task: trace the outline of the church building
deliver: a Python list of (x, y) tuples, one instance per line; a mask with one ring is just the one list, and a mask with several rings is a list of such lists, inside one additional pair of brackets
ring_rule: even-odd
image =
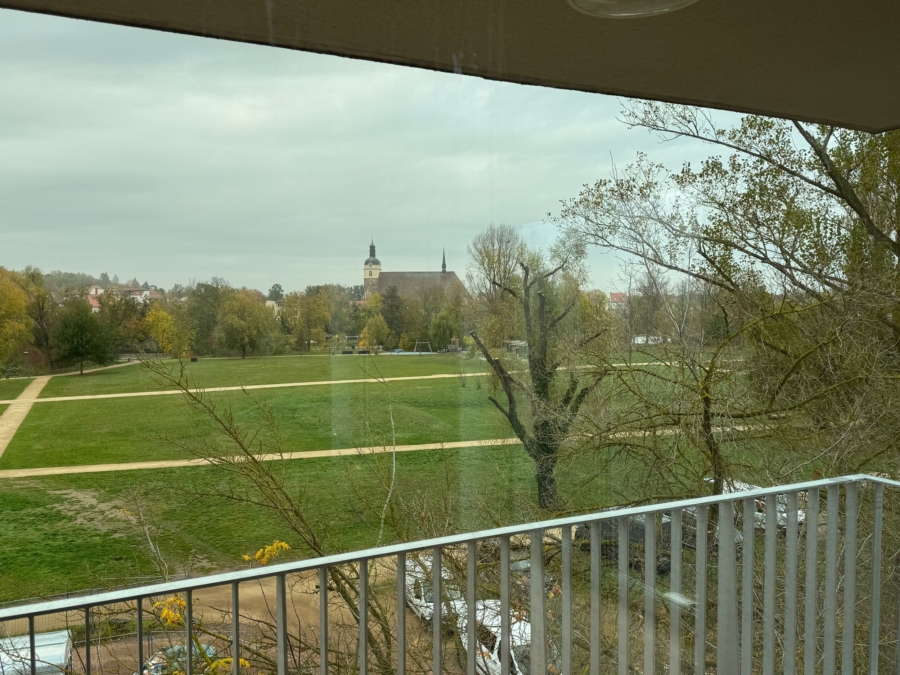
[(445, 253), (442, 258), (441, 271), (427, 272), (383, 272), (381, 262), (376, 256), (376, 248), (373, 240), (369, 248), (369, 256), (364, 263), (364, 278), (365, 298), (369, 297), (376, 292), (383, 296), (391, 286), (396, 287), (398, 294), (402, 297), (417, 297), (427, 291), (438, 288), (442, 289), (445, 294), (458, 293), (466, 293), (465, 287), (455, 272), (447, 270)]

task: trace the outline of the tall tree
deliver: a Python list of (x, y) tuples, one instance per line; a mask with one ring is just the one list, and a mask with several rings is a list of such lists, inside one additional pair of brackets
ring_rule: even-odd
[(93, 313), (89, 304), (82, 299), (73, 299), (67, 302), (61, 313), (56, 339), (58, 344), (60, 359), (78, 363), (80, 373), (83, 374), (85, 361), (91, 361), (99, 365), (104, 365), (112, 360), (112, 348), (111, 341), (97, 315)]
[(17, 355), (30, 340), (32, 320), (28, 313), (28, 299), (25, 293), (8, 271), (0, 266), (0, 366), (5, 365)]
[(370, 318), (360, 336), (360, 345), (368, 347), (375, 347), (382, 346), (387, 339), (389, 334), (389, 330), (383, 317), (378, 314)]
[[(501, 293), (515, 301), (524, 322), (528, 348), (526, 373), (520, 373), (493, 354), (476, 330), (470, 334), (499, 381), (506, 398), (506, 405), (492, 395), (489, 399), (503, 415), (533, 461), (539, 506), (545, 509), (556, 509), (559, 504), (556, 471), (559, 455), (582, 405), (602, 380), (603, 372), (597, 372), (579, 377), (574, 370), (569, 370), (566, 384), (559, 385), (560, 368), (572, 352), (583, 349), (598, 340), (604, 331), (599, 322), (589, 326), (579, 325), (574, 333), (570, 316), (583, 296), (580, 286), (582, 250), (555, 250), (550, 261), (538, 251), (529, 250), (516, 234), (503, 226), (492, 226), (472, 243), (474, 278), (490, 307)], [(522, 411), (518, 405), (523, 398), (528, 408)]]
[[(802, 471), (813, 462), (836, 474), (851, 473), (869, 465), (884, 470), (900, 443), (900, 432), (893, 412), (900, 403), (896, 386), (900, 337), (900, 132), (872, 135), (833, 127), (747, 116), (731, 128), (719, 128), (707, 112), (692, 108), (652, 103), (634, 103), (625, 110), (625, 122), (673, 138), (699, 139), (725, 154), (673, 173), (643, 157), (610, 179), (598, 181), (566, 204), (559, 221), (566, 233), (607, 250), (622, 252), (674, 276), (682, 275), (717, 290), (721, 311), (715, 313), (722, 333), (740, 334), (760, 409), (783, 408), (804, 413), (778, 428), (780, 439), (790, 443), (793, 470)], [(792, 467), (774, 468), (772, 480), (788, 480)]]
[(45, 285), (44, 275), (39, 268), (29, 266), (14, 276), (15, 281), (26, 294), (28, 301), (27, 311), (32, 320), (33, 344), (45, 354), (51, 369), (56, 365), (56, 352), (55, 335), (58, 324), (59, 306), (51, 291)]
[(278, 302), (282, 300), (284, 296), (284, 292), (281, 284), (275, 283), (269, 290), (267, 296), (267, 300)]
[(402, 334), (405, 330), (404, 323), (404, 311), (403, 300), (399, 297), (397, 286), (390, 286), (382, 297), (382, 302), (381, 313), (385, 320), (389, 329), (398, 335)]
[(125, 347), (133, 347), (144, 338), (143, 325), (143, 317), (146, 307), (130, 296), (109, 292), (99, 296), (98, 301), (100, 306), (98, 316), (105, 330), (112, 340), (114, 348)]
[(293, 336), (297, 344), (305, 347), (309, 351), (313, 342), (320, 344), (324, 342), (326, 333), (325, 328), (329, 321), (330, 315), (328, 307), (328, 295), (323, 293), (293, 292), (286, 295), (282, 307), (280, 317), (282, 324), (287, 332)]
[(223, 303), (219, 324), (224, 344), (230, 348), (240, 351), (242, 358), (246, 358), (247, 354), (259, 350), (274, 328), (274, 316), (261, 299), (257, 291), (241, 290), (234, 293)]
[(445, 310), (436, 315), (429, 328), (429, 335), (431, 343), (433, 349), (438, 351), (446, 349), (450, 344), (453, 338), (458, 333), (458, 329), (449, 312)]
[(214, 354), (218, 352), (218, 340), (219, 336), (218, 323), (224, 302), (234, 291), (223, 278), (213, 277), (210, 281), (197, 283), (188, 296), (188, 312), (196, 325), (196, 337), (194, 343), (194, 349), (200, 354)]

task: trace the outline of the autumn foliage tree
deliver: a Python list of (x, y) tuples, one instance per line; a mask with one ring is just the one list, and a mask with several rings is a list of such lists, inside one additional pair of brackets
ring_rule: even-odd
[(265, 305), (264, 300), (257, 291), (241, 290), (233, 293), (225, 302), (223, 306), (219, 326), (223, 341), (229, 348), (240, 351), (242, 358), (246, 358), (247, 354), (259, 350), (274, 328), (274, 315)]
[(22, 346), (27, 344), (31, 335), (31, 329), (32, 321), (28, 314), (28, 300), (26, 294), (16, 282), (10, 273), (0, 266), (0, 366), (6, 364), (21, 350)]

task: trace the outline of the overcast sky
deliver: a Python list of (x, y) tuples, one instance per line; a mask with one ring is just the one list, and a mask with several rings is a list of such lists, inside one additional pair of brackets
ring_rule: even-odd
[[(705, 148), (686, 142), (668, 143), (615, 121), (621, 102), (611, 97), (484, 81), (475, 78), (332, 57), (0, 10), (0, 265), (112, 274), (165, 286), (221, 275), (233, 284), (266, 290), (277, 281), (288, 291), (316, 283), (359, 284), (372, 235), (385, 270), (438, 270), (444, 246), (449, 268), (464, 273), (467, 243), (490, 222), (517, 225), (533, 243), (550, 242), (556, 233), (542, 219), (586, 183), (608, 175), (613, 164), (626, 165), (640, 149), (672, 167), (704, 157)], [(594, 285), (609, 290), (616, 279), (616, 260), (594, 255), (591, 262)]]

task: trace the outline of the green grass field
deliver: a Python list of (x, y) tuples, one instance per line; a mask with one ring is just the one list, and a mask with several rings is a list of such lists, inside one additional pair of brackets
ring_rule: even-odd
[[(421, 356), (380, 356), (376, 357), (313, 355), (232, 359), (201, 359), (195, 363), (186, 362), (186, 372), (193, 385), (200, 387), (214, 387), (370, 378), (378, 376), (389, 377), (426, 375), (438, 373), (485, 372), (487, 365), (483, 362), (448, 354)], [(160, 386), (143, 366), (137, 364), (88, 374), (52, 378), (42, 392), (41, 397), (51, 397), (149, 391), (160, 390)], [(177, 369), (178, 361), (166, 360), (166, 365)]]
[[(216, 467), (204, 467), (11, 480), (0, 483), (0, 535), (5, 543), (0, 549), (0, 601), (93, 588), (141, 574), (153, 574), (141, 535), (122, 509), (135, 512), (137, 502), (160, 532), (160, 546), (173, 565), (193, 556), (196, 574), (242, 567), (240, 556), (279, 538), (296, 545), (291, 534), (269, 514), (257, 508), (213, 497), (198, 499), (195, 492), (228, 479)], [(427, 491), (438, 502), (442, 493), (450, 495), (454, 512), (453, 530), (471, 530), (491, 526), (499, 520), (521, 522), (525, 516), (515, 510), (516, 497), (533, 497), (532, 465), (519, 446), (409, 453), (397, 455), (397, 499), (410, 499), (416, 491)], [(363, 458), (324, 458), (285, 464), (285, 477), (290, 489), (302, 495), (319, 529), (330, 532), (329, 550), (350, 550), (375, 545), (383, 488)], [(570, 496), (583, 505), (601, 493), (603, 482), (597, 481), (589, 492), (581, 488)], [(562, 493), (571, 492), (576, 481), (567, 478), (560, 485)], [(383, 455), (376, 460), (384, 464), (389, 458)]]
[[(135, 511), (137, 502), (159, 530), (161, 546), (174, 565), (192, 557), (196, 574), (241, 567), (241, 557), (278, 538), (294, 543), (282, 524), (258, 508), (197, 494), (230, 479), (215, 466), (13, 479), (0, 482), (0, 601), (128, 583), (128, 577), (155, 573), (143, 553), (145, 540), (122, 510)], [(450, 378), (377, 384), (355, 383), (252, 391), (252, 398), (274, 413), (285, 452), (390, 444), (392, 410), (399, 445), (511, 437), (508, 425), (487, 399), (490, 393), (483, 378)], [(0, 469), (24, 468), (189, 458), (172, 443), (211, 436), (206, 420), (186, 408), (179, 395), (36, 403), (0, 460)], [(397, 503), (414, 504), (418, 493), (427, 492), (431, 503), (446, 506), (452, 513), (448, 528), (459, 532), (526, 520), (533, 515), (522, 507), (535, 499), (533, 466), (520, 445), (495, 448), (425, 451), (397, 454)], [(312, 517), (329, 534), (329, 550), (354, 549), (374, 545), (384, 487), (370, 467), (390, 461), (390, 454), (365, 457), (320, 458), (287, 462), (282, 470), (291, 489), (302, 494)], [(196, 385), (211, 387), (274, 383), (427, 375), (437, 373), (484, 372), (486, 363), (447, 355), (422, 357), (346, 357), (312, 356), (247, 359), (203, 359), (187, 368)], [(601, 457), (585, 456), (558, 474), (560, 494), (573, 512), (598, 505), (615, 493), (627, 470), (625, 461), (612, 470), (602, 468)], [(146, 391), (159, 388), (139, 364), (86, 375), (51, 378), (42, 395), (53, 396)], [(220, 406), (229, 405), (248, 429), (258, 425), (258, 413), (248, 395), (240, 391), (212, 394)], [(411, 535), (425, 537), (434, 533), (425, 530)], [(24, 388), (29, 380), (9, 381)]]
[[(238, 420), (252, 427), (261, 423), (253, 401), (269, 408), (276, 417), (284, 451), (318, 450), (386, 445), (391, 443), (390, 413), (393, 408), (398, 445), (508, 437), (512, 433), (487, 399), (488, 392), (468, 382), (465, 388), (455, 378), (391, 383), (388, 388), (380, 384), (349, 384), (290, 389), (253, 390), (252, 399), (241, 391), (213, 394), (220, 406), (231, 406)], [(176, 459), (188, 457), (171, 442), (212, 436), (203, 418), (191, 412), (183, 403), (180, 395), (167, 396), (36, 403), (1, 458), (0, 469)]]
[(32, 382), (32, 378), (17, 378), (15, 379), (0, 379), (0, 400), (9, 400), (14, 399)]

